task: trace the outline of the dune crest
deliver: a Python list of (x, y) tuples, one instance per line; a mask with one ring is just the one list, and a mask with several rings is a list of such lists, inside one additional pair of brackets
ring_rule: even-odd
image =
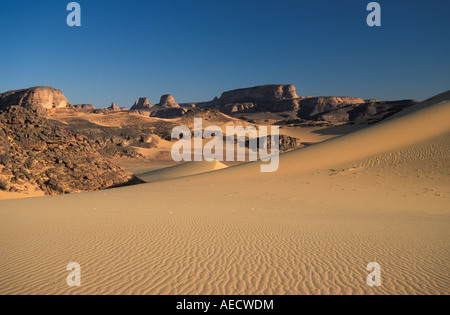
[(159, 181), (172, 179), (214, 171), (227, 168), (227, 165), (215, 160), (213, 161), (190, 162), (183, 164), (177, 165), (170, 167), (141, 174), (138, 175), (138, 178), (147, 182), (155, 182)]

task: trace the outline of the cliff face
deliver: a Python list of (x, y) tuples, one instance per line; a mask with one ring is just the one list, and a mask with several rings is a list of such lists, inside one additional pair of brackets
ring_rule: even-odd
[(14, 105), (17, 105), (22, 107), (33, 108), (53, 109), (56, 108), (68, 108), (73, 107), (63, 94), (61, 90), (58, 90), (51, 87), (34, 87), (26, 89), (10, 91), (0, 94), (0, 109), (4, 109)]
[(239, 103), (253, 103), (257, 104), (263, 102), (272, 102), (289, 99), (294, 99), (299, 97), (296, 93), (295, 86), (291, 85), (263, 85), (265, 86), (260, 86), (249, 88), (240, 89), (224, 92), (219, 99), (222, 105), (234, 104)]

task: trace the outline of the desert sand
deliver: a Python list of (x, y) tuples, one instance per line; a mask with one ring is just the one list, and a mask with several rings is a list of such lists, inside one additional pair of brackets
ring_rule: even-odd
[[(446, 92), (376, 125), (281, 155), (278, 173), (259, 173), (259, 163), (249, 163), (215, 170), (217, 165), (185, 165), (142, 175), (150, 183), (102, 191), (69, 195), (0, 201), (0, 294), (450, 294), (450, 206), (450, 92)], [(66, 265), (74, 261), (81, 265), (82, 286), (73, 288), (66, 286)], [(382, 286), (370, 288), (366, 283), (366, 266), (371, 262), (378, 262), (382, 269)], [(192, 175), (205, 168), (207, 173)]]

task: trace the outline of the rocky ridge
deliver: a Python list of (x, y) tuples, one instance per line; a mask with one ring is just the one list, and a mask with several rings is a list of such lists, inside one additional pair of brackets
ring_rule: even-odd
[(47, 195), (62, 194), (103, 189), (141, 182), (131, 174), (114, 165), (92, 148), (85, 136), (79, 135), (55, 125), (42, 116), (39, 111), (18, 106), (13, 106), (0, 112), (0, 189), (5, 191), (27, 193), (35, 190), (44, 191)]

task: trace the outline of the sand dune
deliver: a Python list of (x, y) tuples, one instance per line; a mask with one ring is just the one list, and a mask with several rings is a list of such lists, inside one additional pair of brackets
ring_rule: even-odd
[(161, 169), (141, 174), (137, 174), (139, 178), (147, 182), (153, 182), (172, 179), (179, 178), (192, 175), (205, 173), (222, 169), (227, 168), (226, 165), (218, 161), (203, 161), (199, 162), (190, 162)]
[[(202, 174), (124, 188), (74, 195), (0, 201), (0, 294), (272, 294), (449, 294), (450, 179), (450, 105), (448, 92), (435, 99), (419, 105), (414, 110), (363, 130), (283, 155), (278, 173), (259, 173), (259, 163), (251, 163)], [(366, 285), (366, 265), (371, 262), (379, 262), (382, 268), (382, 287), (372, 289)], [(65, 284), (67, 264), (73, 261), (80, 263), (82, 270), (82, 287), (70, 288)], [(179, 166), (165, 171), (174, 176), (184, 176)]]

